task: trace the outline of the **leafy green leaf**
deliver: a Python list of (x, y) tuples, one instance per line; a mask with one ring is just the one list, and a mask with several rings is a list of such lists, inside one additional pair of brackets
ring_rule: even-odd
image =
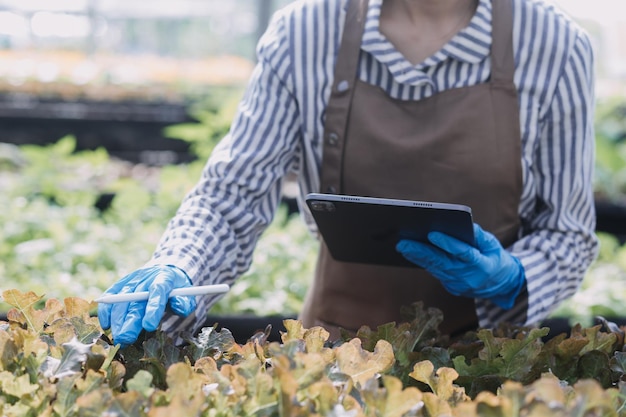
[(47, 360), (43, 365), (41, 369), (43, 375), (49, 378), (54, 378), (61, 379), (68, 376), (74, 375), (81, 372), (84, 363), (91, 348), (92, 344), (86, 344), (80, 343), (75, 337), (72, 341), (63, 344), (63, 354), (60, 360), (49, 356)]
[(69, 417), (75, 415), (76, 409), (77, 408), (76, 401), (79, 396), (77, 391), (73, 389), (75, 381), (80, 375), (75, 374), (65, 375), (69, 377), (59, 379), (56, 384), (57, 388), (57, 397), (54, 403), (53, 408), (56, 414), (60, 417)]

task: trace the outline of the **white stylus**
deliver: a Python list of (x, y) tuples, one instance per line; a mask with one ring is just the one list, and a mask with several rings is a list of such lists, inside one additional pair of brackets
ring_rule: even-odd
[[(170, 296), (188, 296), (208, 294), (213, 294), (226, 293), (229, 289), (229, 285), (225, 284), (218, 284), (214, 285), (194, 286), (175, 289), (171, 291)], [(95, 302), (108, 304), (126, 302), (143, 301), (148, 299), (149, 291), (138, 292), (122, 294), (105, 295), (94, 300)]]

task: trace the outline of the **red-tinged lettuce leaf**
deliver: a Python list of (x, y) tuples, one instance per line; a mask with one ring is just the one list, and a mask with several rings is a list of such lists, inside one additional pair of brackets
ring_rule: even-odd
[(626, 336), (626, 333), (623, 328), (618, 325), (617, 324), (606, 319), (603, 317), (599, 316), (595, 318), (602, 326), (602, 330), (607, 333), (613, 333), (616, 337), (616, 342), (613, 351), (620, 351), (624, 349), (624, 345)]
[(559, 378), (571, 384), (580, 379), (582, 375), (596, 378), (604, 384), (609, 380), (613, 381), (620, 376), (610, 376), (605, 372), (598, 369), (587, 359), (584, 364), (580, 364), (581, 358), (588, 353), (598, 352), (603, 354), (598, 356), (594, 353), (589, 357), (599, 359), (602, 364), (606, 364), (612, 354), (618, 335), (614, 333), (604, 333), (600, 331), (601, 325), (586, 329), (577, 324), (572, 329), (570, 337), (566, 338), (562, 335), (550, 340), (544, 347), (538, 361), (529, 374), (535, 374), (539, 371), (544, 372), (550, 371)]
[(15, 368), (15, 362), (17, 355), (20, 350), (21, 346), (18, 346), (15, 341), (7, 331), (0, 330), (0, 371), (6, 371), (4, 370), (13, 371)]
[(605, 352), (598, 350), (593, 350), (588, 352), (587, 352), (581, 356), (578, 362), (578, 380), (585, 379), (593, 379), (597, 381), (605, 388), (609, 388), (612, 384), (612, 377), (609, 363), (610, 361), (609, 357)]
[(295, 365), (288, 356), (282, 355), (273, 358), (273, 370), (278, 382), (279, 389), (278, 396), (278, 403), (279, 415), (292, 416), (297, 416), (301, 415), (303, 411), (303, 407), (297, 397), (298, 385), (295, 377), (291, 370)]
[(3, 300), (13, 307), (7, 314), (8, 320), (26, 326), (28, 330), (37, 333), (41, 332), (46, 324), (51, 323), (55, 318), (59, 317), (63, 310), (63, 306), (58, 300), (52, 299), (46, 300), (44, 309), (35, 309), (36, 306), (41, 303), (44, 297), (36, 295), (34, 292), (23, 293), (17, 290), (7, 290), (2, 293)]
[(217, 363), (213, 358), (209, 357), (201, 357), (193, 364), (195, 371), (204, 373), (206, 375), (212, 375), (218, 371)]
[(254, 344), (262, 345), (266, 344), (271, 334), (272, 326), (271, 324), (267, 324), (265, 328), (262, 330), (257, 331), (247, 340), (250, 342)]
[(92, 301), (90, 302), (80, 298), (76, 297), (68, 297), (63, 300), (64, 308), (64, 312), (63, 316), (67, 318), (82, 318), (86, 322), (97, 322), (97, 318), (92, 316), (92, 312), (97, 308), (97, 303)]
[(477, 358), (480, 352), (484, 347), (484, 343), (477, 336), (476, 332), (467, 332), (463, 337), (455, 341), (448, 347), (448, 351), (451, 357), (463, 356), (468, 363), (471, 362), (472, 359)]
[(583, 329), (582, 334), (588, 339), (589, 343), (585, 346), (581, 352), (582, 355), (593, 350), (601, 351), (607, 354), (612, 354), (615, 350), (617, 335), (614, 333), (606, 333), (601, 331), (601, 325)]
[(549, 372), (553, 372), (554, 362), (559, 345), (565, 340), (567, 336), (564, 332), (550, 339), (544, 344), (541, 351), (531, 369), (524, 379), (520, 381), (527, 385), (540, 378), (542, 374)]
[(556, 347), (552, 356), (548, 358), (548, 363), (547, 368), (559, 378), (565, 381), (572, 382), (577, 379), (578, 367), (578, 361), (583, 350), (588, 343), (587, 338), (569, 338), (561, 341)]

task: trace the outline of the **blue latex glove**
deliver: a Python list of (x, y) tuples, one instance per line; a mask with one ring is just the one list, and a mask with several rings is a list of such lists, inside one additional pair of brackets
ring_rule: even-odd
[(432, 245), (410, 240), (401, 240), (395, 248), (408, 260), (422, 267), (435, 277), (439, 279), (448, 292), (454, 295), (476, 298), (489, 299), (503, 309), (509, 309), (513, 307), (516, 298), (524, 285), (525, 277), (524, 269), (519, 260), (504, 249), (494, 235), (484, 231), (479, 225), (474, 224), (476, 247), (439, 232), (429, 232), (428, 238)]
[(135, 343), (143, 327), (147, 332), (156, 330), (162, 318), (168, 301), (172, 310), (177, 314), (185, 317), (192, 313), (196, 307), (195, 296), (178, 296), (169, 298), (169, 294), (173, 289), (192, 286), (192, 282), (185, 272), (177, 267), (166, 265), (158, 265), (137, 270), (125, 276), (118, 281), (105, 291), (105, 295), (149, 291), (149, 299), (145, 301), (108, 304), (100, 303), (98, 307), (98, 318), (103, 329), (111, 328), (114, 342), (126, 346)]

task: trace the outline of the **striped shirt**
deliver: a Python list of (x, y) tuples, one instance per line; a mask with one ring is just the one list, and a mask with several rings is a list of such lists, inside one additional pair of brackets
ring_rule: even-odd
[[(334, 68), (343, 29), (347, 0), (298, 0), (277, 12), (257, 47), (258, 62), (230, 130), (212, 154), (197, 185), (183, 201), (175, 217), (171, 220), (149, 264), (174, 264), (186, 271), (196, 284), (231, 283), (249, 268), (257, 239), (270, 222), (279, 203), (285, 174), (296, 173), (301, 196), (318, 191), (325, 111), (330, 96)], [(518, 324), (538, 324), (561, 302), (575, 293), (597, 252), (592, 183), (594, 156), (593, 104), (593, 54), (588, 35), (569, 18), (541, 0), (513, 0), (515, 81), (518, 92), (522, 149), (523, 190), (519, 210), (522, 226), (519, 240), (507, 250), (520, 259), (525, 269), (528, 290), (508, 312), (485, 300), (476, 300), (480, 326), (491, 327), (503, 320)], [(445, 90), (484, 83), (489, 80), (492, 21), (491, 0), (481, 0), (469, 25), (455, 36), (443, 48), (417, 66), (410, 64), (378, 30), (382, 0), (370, 0), (363, 40), (358, 76), (363, 81), (379, 87), (396, 99), (419, 100)], [(202, 298), (194, 315), (184, 320), (171, 315), (163, 322), (163, 329), (200, 326), (214, 298)], [(304, 218), (313, 231), (315, 226), (305, 211)]]

